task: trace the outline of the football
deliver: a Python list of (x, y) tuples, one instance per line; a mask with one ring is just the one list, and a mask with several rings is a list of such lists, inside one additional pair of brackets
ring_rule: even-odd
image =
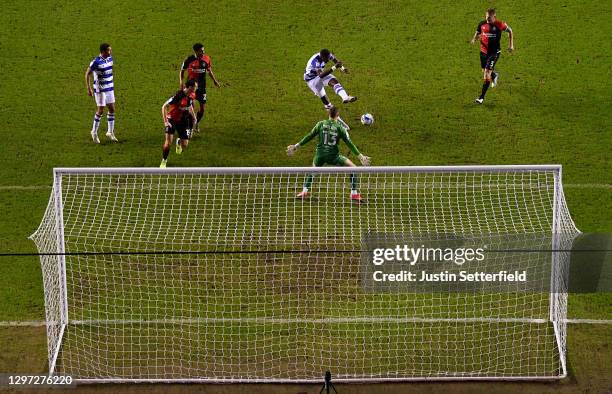
[(374, 118), (372, 114), (366, 113), (361, 116), (361, 123), (365, 125), (370, 125), (374, 123)]

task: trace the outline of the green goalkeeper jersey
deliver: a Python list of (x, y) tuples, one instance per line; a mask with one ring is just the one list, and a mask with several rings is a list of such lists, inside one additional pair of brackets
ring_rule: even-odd
[(298, 144), (302, 146), (318, 135), (319, 139), (316, 150), (316, 155), (339, 155), (339, 139), (343, 140), (354, 154), (358, 156), (360, 153), (357, 147), (352, 142), (346, 129), (339, 124), (339, 122), (329, 119), (317, 123), (309, 134), (304, 137)]

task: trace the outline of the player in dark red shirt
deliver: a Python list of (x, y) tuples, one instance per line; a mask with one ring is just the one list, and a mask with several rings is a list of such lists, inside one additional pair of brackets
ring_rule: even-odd
[(495, 87), (498, 80), (499, 74), (493, 71), (501, 53), (500, 45), (502, 33), (505, 31), (509, 33), (509, 41), (508, 52), (514, 51), (513, 34), (512, 29), (504, 22), (496, 19), (496, 10), (492, 8), (487, 10), (486, 15), (486, 20), (480, 22), (473, 37), (470, 42), (472, 44), (480, 37), (480, 57), (481, 67), (484, 73), (484, 81), (481, 94), (474, 102), (482, 104), (484, 100), (486, 92), (489, 87)]
[(177, 140), (176, 153), (181, 154), (183, 149), (187, 147), (191, 133), (191, 128), (197, 121), (193, 106), (193, 102), (196, 96), (198, 85), (195, 80), (189, 80), (181, 90), (177, 91), (175, 95), (166, 101), (162, 107), (162, 115), (165, 127), (165, 138), (163, 146), (163, 158), (159, 168), (166, 168), (167, 160), (173, 140), (174, 133), (178, 133), (179, 139)]
[(187, 72), (189, 80), (194, 80), (198, 83), (198, 88), (196, 91), (196, 98), (199, 103), (199, 108), (197, 114), (197, 122), (194, 126), (194, 130), (198, 130), (200, 121), (204, 115), (205, 106), (207, 101), (206, 90), (206, 75), (209, 74), (215, 86), (219, 87), (220, 85), (213, 72), (211, 66), (211, 60), (209, 56), (204, 53), (204, 46), (200, 43), (193, 44), (194, 55), (191, 55), (184, 60), (180, 72), (179, 77), (180, 87), (183, 88), (184, 74)]

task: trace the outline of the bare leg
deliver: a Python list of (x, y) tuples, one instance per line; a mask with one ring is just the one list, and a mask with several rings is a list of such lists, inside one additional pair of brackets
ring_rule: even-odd
[(173, 138), (173, 134), (170, 134), (166, 133), (165, 136), (165, 138), (163, 146), (163, 160), (167, 160), (169, 154), (170, 148), (171, 144), (172, 146)]

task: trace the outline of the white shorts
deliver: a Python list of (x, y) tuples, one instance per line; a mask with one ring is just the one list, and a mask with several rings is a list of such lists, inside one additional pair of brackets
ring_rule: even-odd
[(305, 81), (312, 92), (318, 97), (322, 97), (326, 95), (325, 87), (330, 80), (335, 78), (335, 75), (330, 74), (322, 78), (318, 77), (308, 81)]
[(106, 106), (107, 104), (111, 104), (115, 102), (114, 91), (114, 90), (106, 92), (94, 93), (95, 100), (98, 107)]

